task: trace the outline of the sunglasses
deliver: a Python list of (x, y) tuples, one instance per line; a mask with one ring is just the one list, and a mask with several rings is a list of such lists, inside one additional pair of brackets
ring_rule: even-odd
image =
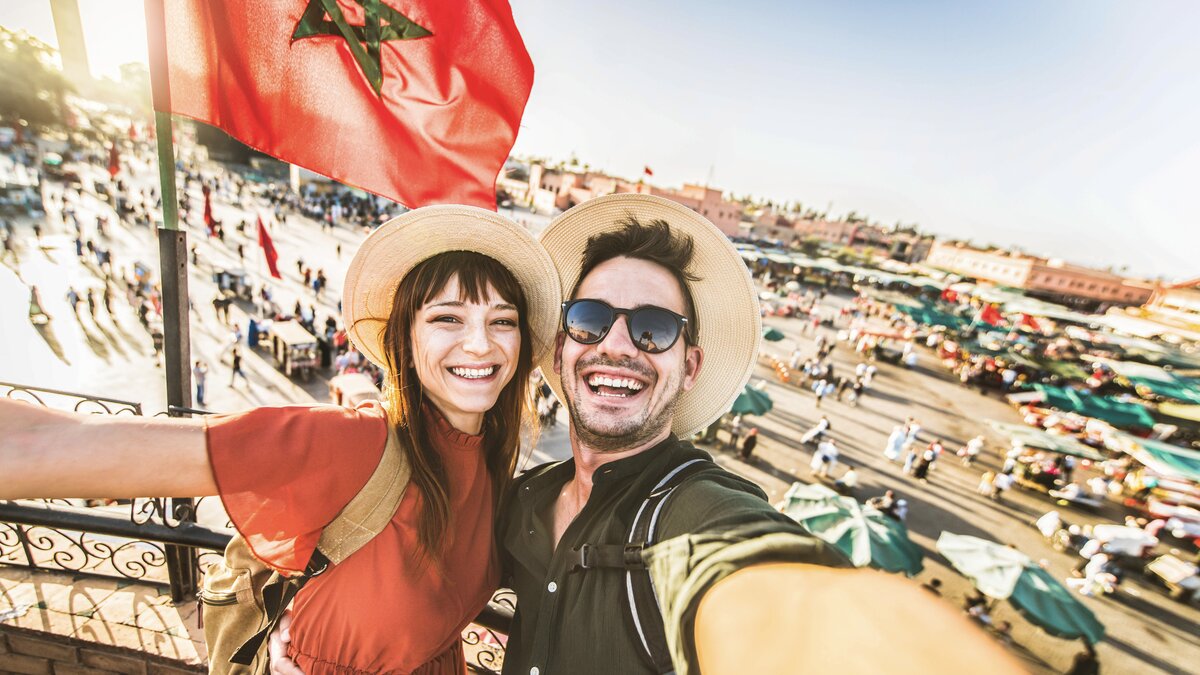
[(593, 345), (603, 341), (619, 316), (625, 316), (629, 335), (637, 348), (645, 353), (656, 354), (669, 350), (684, 333), (688, 321), (686, 317), (661, 307), (649, 305), (633, 309), (615, 308), (603, 301), (594, 299), (577, 299), (562, 303), (563, 315), (562, 326), (567, 335), (578, 344)]

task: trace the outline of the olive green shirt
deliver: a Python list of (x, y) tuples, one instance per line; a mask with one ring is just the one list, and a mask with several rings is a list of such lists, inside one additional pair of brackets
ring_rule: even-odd
[[(645, 452), (605, 464), (594, 473), (591, 497), (565, 532), (556, 550), (552, 546), (552, 512), (554, 502), (575, 471), (572, 459), (519, 480), (503, 506), (497, 526), (504, 568), (504, 583), (517, 593), (517, 608), (504, 659), (504, 675), (565, 675), (654, 673), (627, 613), (625, 570), (610, 568), (577, 569), (578, 551), (582, 544), (620, 544), (627, 541), (634, 517), (652, 488), (672, 469), (690, 459), (711, 457), (691, 445), (672, 437)], [(754, 564), (783, 561), (845, 566), (844, 556), (771, 507), (760, 487), (712, 463), (688, 477), (667, 500), (656, 524), (656, 544), (643, 552), (661, 606), (668, 644), (678, 674), (696, 673), (693, 632), (696, 611), (703, 594), (715, 583), (737, 570)]]

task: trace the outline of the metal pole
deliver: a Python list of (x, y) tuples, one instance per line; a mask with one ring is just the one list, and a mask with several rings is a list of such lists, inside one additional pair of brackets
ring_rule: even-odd
[[(162, 282), (166, 389), (168, 407), (187, 408), (192, 407), (188, 299), (187, 234), (178, 227), (178, 204), (175, 179), (175, 160), (172, 136), (171, 107), (166, 45), (165, 13), (162, 0), (145, 0), (149, 54), (149, 65), (155, 122), (163, 215), (163, 227), (159, 229), (160, 275)], [(172, 599), (177, 602), (196, 591), (198, 571), (193, 552), (189, 548), (171, 545), (166, 551)], [(177, 503), (194, 519), (190, 498), (171, 499), (170, 509), (175, 510)]]

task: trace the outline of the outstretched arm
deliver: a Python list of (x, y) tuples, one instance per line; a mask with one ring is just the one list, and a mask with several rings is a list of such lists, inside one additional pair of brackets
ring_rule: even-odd
[(211, 495), (217, 492), (207, 452), (203, 421), (198, 419), (172, 419), (68, 413), (12, 400), (0, 400), (0, 477), (0, 499), (41, 498), (121, 498)]
[(1026, 672), (1006, 651), (947, 604), (903, 578), (867, 570), (829, 568), (795, 563), (755, 565), (730, 575), (713, 586), (700, 601), (695, 624), (695, 646), (701, 672), (707, 675), (798, 672), (836, 672), (846, 675), (887, 673), (943, 673), (1010, 674)]

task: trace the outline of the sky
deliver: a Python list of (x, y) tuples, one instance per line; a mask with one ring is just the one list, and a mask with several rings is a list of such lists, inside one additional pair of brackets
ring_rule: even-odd
[[(852, 210), (885, 224), (916, 223), (925, 231), (1094, 265), (1127, 267), (1130, 274), (1177, 279), (1200, 277), (1200, 43), (1193, 31), (1200, 22), (1200, 3), (1183, 0), (1148, 3), (1089, 0), (978, 2), (740, 2), (611, 0), (602, 3), (512, 0), (514, 14), (536, 67), (535, 83), (514, 152), (565, 159), (572, 154), (596, 168), (635, 179), (649, 165), (658, 184), (706, 183), (729, 192), (802, 203), (837, 216)], [(94, 74), (115, 76), (120, 63), (145, 59), (145, 37), (138, 0), (78, 0)], [(55, 42), (47, 0), (0, 0), (0, 23)]]

